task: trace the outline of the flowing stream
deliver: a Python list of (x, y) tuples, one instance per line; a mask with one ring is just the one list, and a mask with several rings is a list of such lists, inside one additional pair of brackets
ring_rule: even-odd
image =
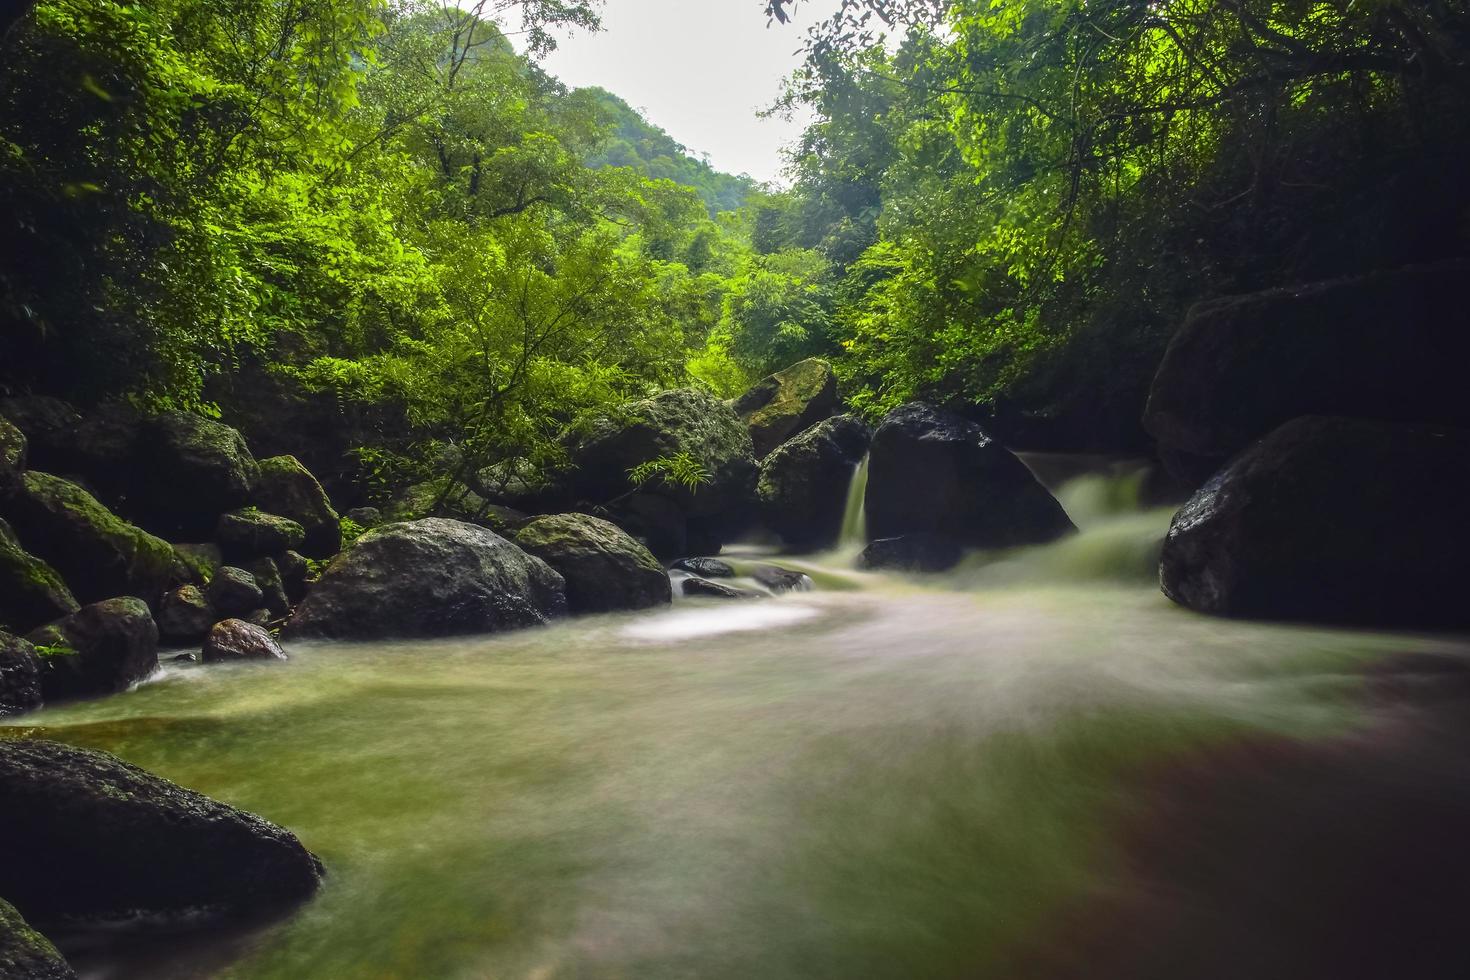
[(168, 668), (159, 679), (121, 697), (51, 709), (20, 721), (49, 737), (98, 748), (290, 827), (324, 860), (330, 875), (318, 899), (276, 921), (142, 940), (64, 939), (83, 975), (98, 978), (550, 978), (1303, 977), (1468, 975), (1461, 923), (1470, 893), (1470, 753), (1465, 752), (1467, 649), (1463, 637), (1396, 635), (1210, 619), (1177, 608), (1159, 594), (1153, 568), (1169, 511), (1137, 509), (1137, 469), (1068, 478), (1058, 495), (1083, 531), (1057, 545), (973, 558), (952, 573), (930, 579), (850, 571), (850, 553), (773, 559), (811, 575), (815, 590), (744, 602), (680, 599), (668, 611), (583, 618), (516, 634), (435, 641), (294, 645), (290, 664)]

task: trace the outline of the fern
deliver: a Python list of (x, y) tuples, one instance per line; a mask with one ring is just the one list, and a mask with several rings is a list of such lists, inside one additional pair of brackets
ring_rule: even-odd
[(655, 478), (670, 486), (678, 486), (692, 491), (711, 482), (711, 476), (704, 464), (690, 453), (681, 452), (671, 456), (659, 457), (639, 464), (628, 470), (628, 477), (635, 487), (641, 487)]

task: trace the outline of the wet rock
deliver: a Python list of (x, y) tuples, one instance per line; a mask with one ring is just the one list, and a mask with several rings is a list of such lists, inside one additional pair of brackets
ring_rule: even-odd
[(4, 900), (0, 900), (0, 976), (14, 980), (76, 980), (76, 975), (52, 943), (38, 932), (29, 926), (17, 910)]
[(78, 603), (60, 576), (51, 566), (26, 552), (7, 523), (0, 519), (0, 626), (22, 632), (68, 614), (78, 609)]
[(300, 551), (308, 557), (322, 559), (335, 555), (341, 548), (340, 520), (327, 495), (313, 474), (292, 455), (265, 458), (259, 462), (260, 475), (254, 489), (254, 500), (261, 510), (287, 518), (300, 525), (304, 533)]
[(523, 549), (546, 562), (565, 579), (568, 608), (574, 612), (594, 612), (643, 608), (670, 603), (672, 596), (668, 576), (660, 563), (647, 549), (614, 524), (592, 516), (580, 514), (562, 514), (537, 518), (521, 529), (514, 539)]
[(0, 839), (26, 842), (0, 862), (0, 889), (36, 923), (125, 918), (137, 914), (195, 916), (201, 913), (230, 916), (292, 904), (310, 897), (321, 883), (322, 865), (291, 833), (265, 820), (178, 786), (105, 754), (47, 740), (0, 740)]
[(286, 551), (274, 559), (280, 575), (283, 590), (289, 603), (294, 604), (301, 601), (308, 591), (308, 580), (310, 573), (310, 565), (306, 558), (293, 551)]
[(262, 593), (262, 603), (273, 617), (284, 617), (289, 613), (290, 607), (283, 579), (276, 562), (269, 558), (261, 558), (249, 564), (246, 570), (251, 573)]
[(188, 570), (191, 584), (203, 586), (211, 580), (214, 574), (225, 562), (222, 550), (214, 543), (188, 543), (174, 545), (174, 550)]
[(1076, 529), (1059, 504), (1018, 458), (988, 436), (978, 425), (956, 415), (922, 403), (910, 403), (889, 413), (875, 432), (871, 447), (865, 506), (869, 538), (874, 539), (928, 533), (951, 539), (959, 546), (993, 548), (1049, 542)]
[(697, 576), (705, 578), (723, 578), (734, 577), (736, 573), (732, 566), (725, 562), (715, 558), (707, 557), (691, 557), (681, 559), (672, 563), (671, 568), (689, 572)]
[(371, 638), (389, 636), (428, 636), (497, 631), (541, 624), (566, 612), (565, 581), (546, 564), (490, 530), (448, 519), (432, 518), (412, 522), (389, 524), (363, 535), (350, 549), (335, 558), (286, 624), (288, 637)]
[(214, 538), (220, 545), (226, 560), (239, 564), (263, 556), (276, 554), (299, 547), (306, 536), (301, 525), (290, 519), (251, 507), (228, 512), (219, 517)]
[(891, 569), (921, 572), (937, 572), (949, 569), (960, 562), (964, 551), (952, 539), (936, 535), (919, 533), (901, 536), (877, 539), (868, 544), (860, 554), (857, 563), (859, 568), (872, 569)]
[(763, 522), (778, 534), (789, 547), (802, 550), (829, 547), (839, 538), (848, 493), (857, 467), (867, 451), (871, 438), (871, 429), (850, 415), (823, 420), (775, 449), (762, 463), (757, 489)]
[(161, 602), (156, 619), (160, 637), (164, 642), (179, 643), (192, 643), (202, 641), (219, 617), (201, 589), (194, 585), (185, 585), (166, 594)]
[(149, 676), (158, 666), (157, 652), (158, 630), (147, 607), (141, 600), (131, 597), (121, 597), (85, 606), (68, 616), (31, 632), (26, 638), (36, 649), (42, 670), (41, 677), (43, 696), (47, 702), (66, 698), (87, 697), (119, 692)]
[(222, 616), (236, 616), (262, 606), (263, 593), (254, 576), (244, 569), (233, 566), (222, 566), (211, 580), (205, 594), (213, 608)]
[(732, 599), (764, 598), (763, 594), (748, 590), (740, 589), (696, 577), (683, 579), (679, 586), (683, 595), (694, 597), (704, 597)]
[(205, 663), (248, 659), (287, 660), (287, 656), (280, 646), (267, 630), (258, 625), (238, 619), (226, 619), (214, 625), (204, 642), (202, 650), (202, 658)]
[(1163, 546), (1160, 583), (1169, 598), (1198, 611), (1223, 615), (1414, 627), (1470, 625), (1470, 578), (1464, 557), (1470, 547), (1470, 526), (1464, 519), (1464, 490), (1470, 479), (1470, 430), (1327, 417), (1303, 417), (1283, 425), (1218, 471), (1175, 516)]
[(192, 652), (185, 652), (170, 656), (166, 659), (168, 663), (189, 664), (195, 664), (200, 662), (200, 655)]
[(32, 644), (21, 638), (5, 632), (0, 632), (0, 717), (23, 713), (40, 707), (44, 701), (40, 678), (41, 664)]
[(834, 414), (838, 404), (836, 377), (827, 361), (810, 357), (765, 378), (733, 402), (733, 409), (749, 428), (756, 458), (762, 459), (784, 442)]
[(813, 586), (811, 579), (805, 574), (769, 564), (761, 564), (753, 567), (751, 574), (755, 580), (774, 593), (782, 593), (792, 591), (810, 591)]
[(62, 478), (31, 470), (22, 477), (22, 489), (5, 503), (4, 510), (24, 548), (59, 572), (77, 599), (85, 603), (126, 594), (155, 604), (166, 589), (189, 576), (171, 545), (118, 517), (84, 489)]

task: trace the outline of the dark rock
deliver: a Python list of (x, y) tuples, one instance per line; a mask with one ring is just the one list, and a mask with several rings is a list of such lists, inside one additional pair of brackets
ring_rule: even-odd
[(36, 649), (42, 667), (41, 680), (45, 701), (120, 692), (149, 676), (158, 666), (157, 652), (158, 630), (146, 605), (134, 597), (121, 597), (87, 605), (67, 617), (33, 631), (26, 638)]
[(761, 564), (753, 567), (751, 574), (755, 580), (774, 593), (782, 593), (792, 591), (810, 591), (813, 586), (811, 579), (805, 574), (773, 565)]
[(167, 642), (188, 643), (199, 642), (206, 636), (214, 623), (220, 618), (202, 591), (196, 585), (185, 585), (166, 594), (162, 599), (156, 619), (160, 638)]
[(436, 480), (413, 485), (401, 491), (388, 508), (387, 518), (396, 521), (416, 520), (426, 517), (442, 517), (482, 526), (504, 536), (511, 535), (530, 520), (529, 516), (518, 510), (490, 501), (463, 484), (455, 483), (449, 493), (444, 493), (444, 480)]
[(715, 558), (705, 557), (692, 557), (681, 559), (672, 563), (671, 568), (688, 572), (704, 578), (723, 578), (734, 577), (736, 573), (732, 566), (725, 562)]
[(173, 655), (167, 658), (167, 662), (174, 663), (200, 663), (200, 655), (192, 652), (185, 652)]
[(950, 538), (930, 534), (919, 533), (878, 539), (868, 544), (858, 557), (858, 567), (872, 569), (892, 569), (923, 572), (940, 572), (957, 565), (963, 554), (961, 547)]
[(23, 631), (69, 614), (78, 608), (78, 603), (58, 573), (48, 564), (24, 551), (9, 525), (0, 519), (0, 627)]
[(335, 558), (287, 623), (287, 635), (297, 637), (370, 638), (389, 636), (427, 636), (496, 631), (541, 624), (566, 612), (565, 581), (551, 567), (490, 530), (447, 519), (431, 518), (413, 522), (390, 524), (364, 534), (349, 550)]
[(1061, 507), (1019, 459), (988, 436), (976, 423), (922, 403), (910, 403), (889, 413), (875, 432), (872, 440), (865, 504), (868, 535), (872, 539), (923, 533), (949, 538), (960, 546), (991, 548), (1048, 542), (1076, 529)]
[(283, 578), (275, 561), (269, 558), (261, 558), (249, 564), (246, 570), (251, 573), (262, 593), (262, 604), (275, 617), (284, 617), (290, 612), (290, 605), (284, 584)]
[(300, 524), (285, 517), (267, 513), (252, 506), (221, 514), (218, 520), (215, 536), (227, 561), (239, 563), (263, 556), (276, 554), (299, 547), (306, 536)]
[(65, 469), (73, 431), (82, 423), (81, 413), (72, 405), (59, 399), (46, 396), (28, 396), (0, 399), (0, 413), (25, 435), (28, 443), (30, 467)]
[(784, 442), (834, 414), (838, 406), (837, 381), (829, 363), (810, 357), (765, 378), (733, 402), (734, 411), (748, 425), (757, 459), (762, 459)]
[(384, 520), (383, 514), (379, 508), (370, 506), (351, 508), (346, 513), (344, 517), (365, 530), (370, 530), (381, 525)]
[(202, 658), (205, 663), (248, 659), (287, 660), (287, 656), (275, 639), (263, 627), (238, 619), (226, 619), (214, 625), (203, 644)]
[[(671, 391), (623, 406), (616, 416), (604, 418), (569, 450), (572, 459), (571, 490), (583, 500), (596, 504), (620, 503), (612, 518), (636, 535), (644, 536), (636, 526), (624, 523), (620, 513), (673, 515), (689, 524), (701, 538), (718, 544), (740, 529), (753, 509), (756, 466), (748, 428), (728, 405), (706, 392), (691, 389)], [(692, 489), (656, 475), (636, 490), (630, 482), (629, 471), (642, 464), (683, 454), (699, 462), (709, 476), (708, 482)], [(689, 553), (685, 548), (662, 550), (680, 536), (667, 516), (646, 540), (656, 555), (671, 556)], [(642, 505), (638, 498), (654, 498), (657, 504)]]
[(686, 596), (734, 599), (763, 598), (763, 594), (748, 590), (739, 589), (696, 577), (683, 579), (680, 585), (681, 593)]
[(264, 459), (259, 462), (260, 474), (254, 490), (254, 502), (264, 511), (288, 518), (302, 527), (304, 535), (300, 550), (306, 556), (319, 559), (329, 558), (341, 550), (340, 520), (321, 484), (294, 456), (286, 455)]
[(265, 629), (269, 628), (277, 618), (268, 608), (259, 608), (245, 614), (239, 618), (249, 624)]
[(780, 535), (789, 547), (800, 549), (829, 547), (838, 541), (848, 494), (856, 471), (871, 442), (871, 429), (850, 415), (824, 420), (779, 446), (763, 461), (757, 488), (764, 523)]
[(279, 573), (285, 595), (289, 603), (293, 604), (302, 600), (308, 591), (308, 580), (310, 573), (310, 565), (306, 558), (293, 551), (286, 551), (274, 559)]
[(1175, 516), (1163, 546), (1160, 581), (1166, 595), (1198, 611), (1223, 615), (1397, 626), (1464, 626), (1470, 623), (1470, 578), (1464, 558), (1470, 545), (1470, 524), (1464, 520), (1464, 490), (1470, 479), (1470, 430), (1323, 417), (1301, 417), (1282, 426), (1221, 469)]
[(24, 549), (56, 568), (79, 601), (88, 602), (123, 595), (135, 596), (153, 605), (167, 588), (188, 578), (188, 574), (171, 545), (116, 516), (78, 485), (45, 473), (30, 471), (23, 475), (22, 488), (4, 506)]
[(41, 684), (41, 664), (32, 644), (26, 640), (5, 632), (0, 632), (0, 717), (22, 713), (39, 708), (43, 702), (43, 694)]
[(474, 475), (475, 488), (484, 497), (518, 511), (531, 514), (562, 510), (572, 505), (572, 495), (564, 473), (554, 473), (523, 458), (515, 458), (480, 469)]
[(4, 900), (0, 900), (0, 976), (12, 980), (76, 980), (76, 975), (52, 943), (28, 925), (16, 909)]
[(662, 566), (647, 549), (614, 524), (598, 518), (581, 514), (562, 514), (536, 518), (520, 530), (515, 540), (523, 549), (546, 562), (565, 579), (568, 608), (574, 612), (594, 612), (641, 608), (670, 603), (672, 596), (670, 582)]
[(131, 493), (138, 522), (157, 532), (181, 537), (204, 536), (214, 531), (220, 515), (248, 503), (260, 469), (241, 435), (229, 426), (189, 414), (170, 411), (146, 421), (141, 434)]
[(619, 501), (607, 510), (610, 519), (640, 541), (654, 554), (661, 557), (689, 553), (689, 520), (682, 506), (670, 498), (654, 493), (639, 492)]
[(27, 452), (27, 441), (23, 432), (0, 415), (0, 497), (6, 496), (18, 489), (20, 482), (20, 474), (26, 468)]
[(197, 585), (207, 585), (215, 573), (225, 562), (223, 551), (215, 543), (201, 543), (199, 544), (175, 544), (173, 548), (188, 570), (191, 583)]
[(9, 851), (0, 866), (0, 892), (8, 896), (35, 922), (126, 918), (137, 914), (195, 916), (201, 913), (229, 916), (299, 902), (314, 894), (322, 877), (321, 863), (289, 832), (259, 817), (183, 788), (105, 754), (45, 740), (0, 740), (0, 838), (26, 843)]
[(1464, 284), (1470, 273), (1470, 260), (1434, 264), (1214, 300), (1194, 306), (1170, 344), (1155, 376), (1143, 425), (1158, 440), (1173, 469), (1191, 477), (1211, 474), (1219, 463), (1286, 421), (1301, 415), (1331, 415), (1470, 426), (1470, 401), (1465, 400), (1461, 367), (1470, 357), (1470, 333), (1465, 329)]
[(262, 605), (263, 593), (255, 578), (249, 571), (233, 566), (222, 566), (213, 577), (206, 591), (209, 602), (220, 615), (228, 617), (242, 614)]

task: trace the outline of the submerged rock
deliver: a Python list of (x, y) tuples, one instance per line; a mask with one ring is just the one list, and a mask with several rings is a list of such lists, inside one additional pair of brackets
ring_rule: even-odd
[(725, 578), (734, 577), (736, 573), (733, 567), (724, 561), (710, 557), (691, 557), (680, 559), (672, 563), (671, 568), (688, 572), (704, 578)]
[(950, 538), (932, 534), (918, 533), (907, 535), (876, 539), (867, 545), (857, 558), (858, 567), (869, 569), (891, 569), (922, 572), (937, 572), (946, 570), (958, 564), (963, 555), (963, 549)]
[(194, 585), (185, 585), (166, 594), (162, 599), (156, 619), (160, 637), (165, 642), (189, 643), (202, 641), (219, 617), (202, 590)]
[(697, 577), (683, 579), (680, 585), (680, 589), (683, 595), (694, 597), (706, 597), (732, 599), (764, 598), (764, 594), (758, 592), (736, 588)]
[(907, 404), (889, 413), (875, 432), (871, 447), (865, 507), (870, 539), (932, 533), (966, 547), (993, 548), (1048, 542), (1076, 530), (1064, 510), (1018, 458), (988, 436), (978, 425), (959, 416), (922, 403)]
[(280, 646), (267, 630), (258, 625), (238, 619), (226, 619), (214, 625), (204, 642), (202, 650), (202, 659), (205, 663), (247, 659), (288, 660), (287, 656)]
[(6, 901), (0, 898), (0, 976), (12, 980), (76, 980), (76, 975), (52, 943), (38, 932), (29, 926), (17, 910)]
[(786, 441), (833, 414), (838, 406), (837, 379), (829, 363), (816, 358), (808, 358), (763, 379), (735, 401), (732, 407), (749, 428), (756, 458), (761, 460)]
[(592, 516), (580, 514), (561, 514), (537, 518), (521, 529), (514, 539), (523, 549), (546, 562), (565, 579), (568, 608), (574, 612), (595, 612), (643, 608), (670, 603), (672, 596), (670, 582), (663, 567), (646, 548), (614, 524)]
[(0, 632), (0, 717), (23, 713), (40, 707), (43, 702), (40, 661), (31, 643), (19, 637), (6, 632)]
[(396, 636), (430, 636), (495, 631), (542, 624), (566, 611), (565, 581), (543, 561), (489, 530), (450, 519), (429, 518), (418, 521), (390, 524), (367, 533), (333, 561), (287, 623), (287, 635), (295, 637), (370, 638)]
[(253, 575), (244, 569), (233, 566), (224, 566), (217, 570), (205, 593), (211, 605), (222, 617), (239, 615), (262, 606), (263, 592)]
[(130, 594), (154, 605), (168, 587), (187, 578), (187, 571), (170, 544), (119, 518), (80, 486), (49, 474), (33, 471), (23, 474), (22, 489), (3, 505), (24, 548), (59, 572), (78, 600), (86, 602)]
[(85, 606), (67, 617), (33, 631), (26, 637), (40, 656), (42, 689), (46, 701), (116, 693), (149, 676), (158, 666), (157, 649), (158, 631), (147, 607), (142, 601), (132, 597), (121, 597)]
[(810, 591), (813, 586), (811, 579), (803, 573), (768, 564), (762, 564), (752, 567), (751, 576), (758, 582), (774, 593), (782, 593), (792, 591)]
[[(259, 460), (259, 476), (254, 489), (254, 501), (264, 511), (290, 519), (303, 528), (303, 539), (299, 550), (308, 557), (322, 559), (335, 555), (341, 549), (341, 533), (339, 517), (326, 493), (314, 475), (294, 456), (285, 455)], [(268, 552), (274, 555), (285, 548)]]
[(220, 516), (216, 528), (215, 537), (228, 561), (242, 563), (259, 557), (277, 554), (299, 547), (306, 536), (300, 524), (288, 518), (265, 512), (253, 507), (228, 512)]
[(205, 797), (102, 753), (49, 741), (0, 739), (0, 839), (26, 843), (9, 851), (0, 865), (0, 890), (37, 922), (126, 918), (140, 913), (165, 916), (205, 914), (232, 915), (306, 900), (317, 890), (323, 873), (320, 863), (291, 833), (257, 816)]
[(1464, 557), (1470, 549), (1470, 526), (1464, 519), (1464, 494), (1470, 475), (1470, 430), (1306, 416), (1281, 426), (1218, 472), (1176, 513), (1164, 543), (1161, 561), (1161, 588), (1174, 601), (1203, 612), (1225, 615), (1401, 626), (1463, 626), (1470, 623), (1470, 577)]
[(51, 566), (25, 551), (7, 523), (0, 519), (0, 626), (21, 632), (75, 611), (80, 606), (61, 577)]
[(847, 496), (857, 467), (867, 451), (872, 433), (866, 425), (849, 415), (824, 420), (778, 447), (762, 463), (757, 489), (764, 523), (779, 535), (789, 547), (797, 549), (823, 548), (835, 544), (840, 534)]

